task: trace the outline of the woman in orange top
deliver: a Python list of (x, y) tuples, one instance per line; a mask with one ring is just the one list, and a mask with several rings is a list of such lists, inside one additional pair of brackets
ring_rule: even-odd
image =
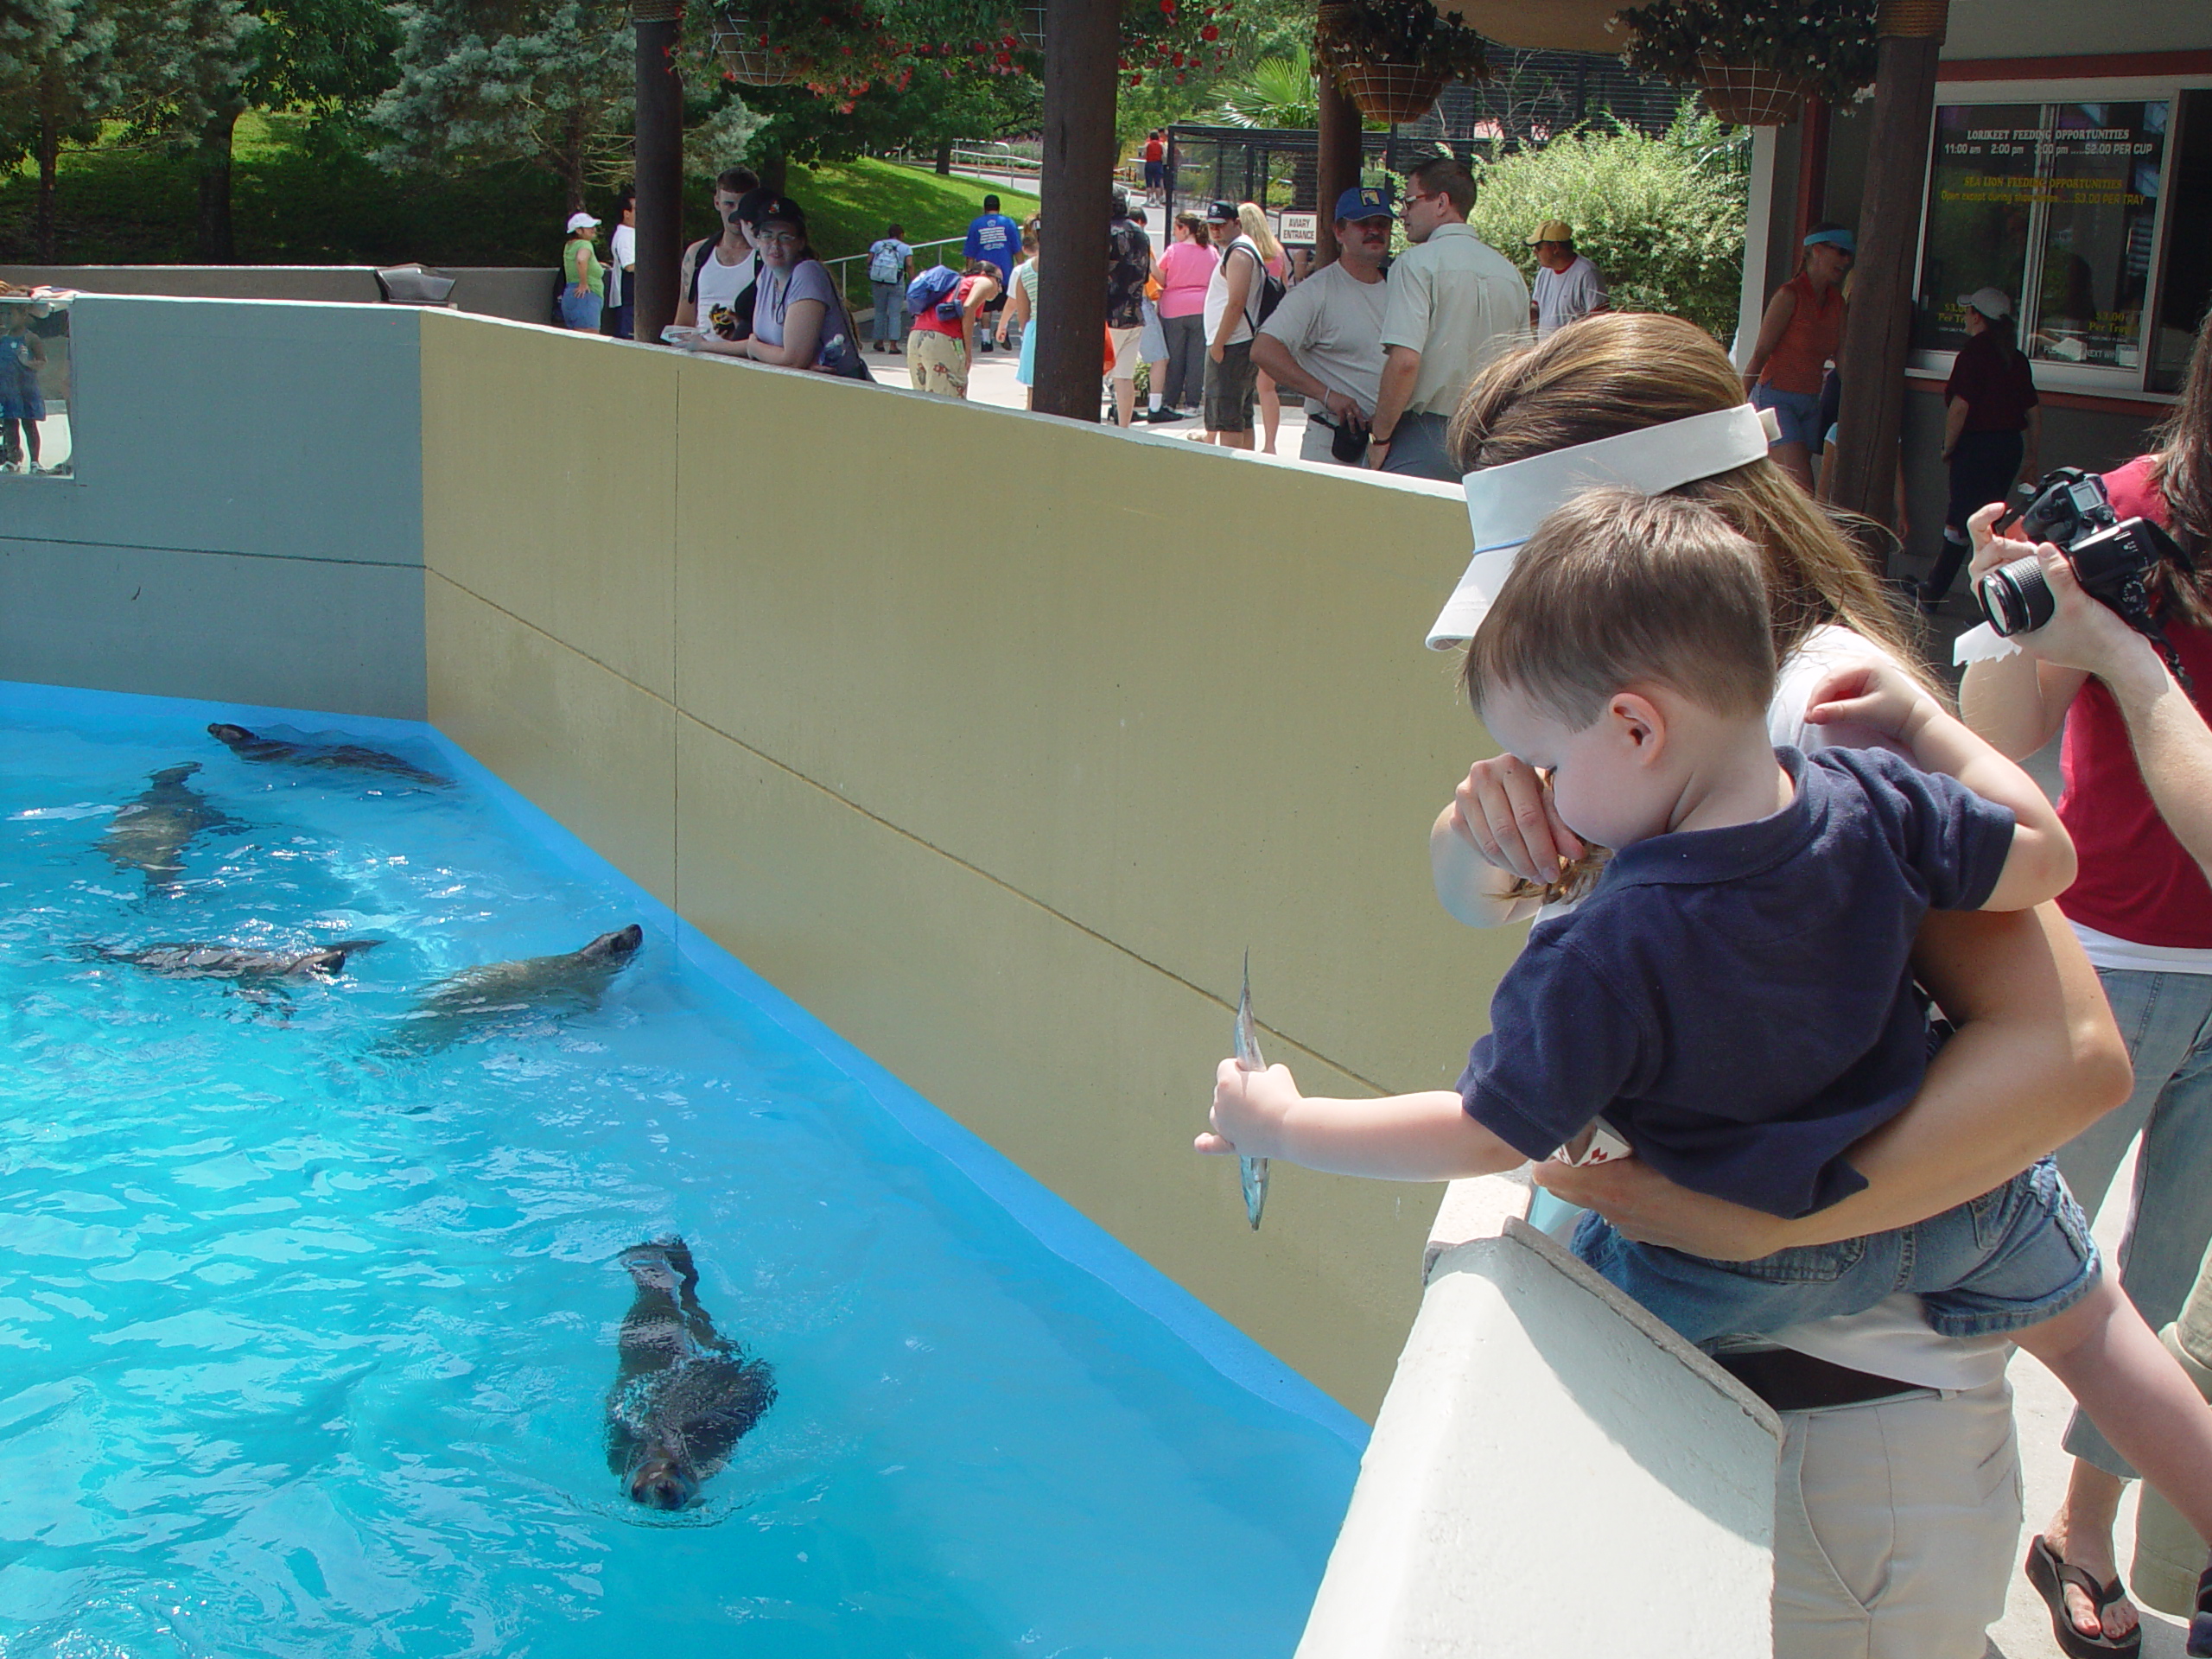
[(1820, 397), (1825, 365), (1840, 352), (1847, 307), (1841, 286), (1855, 257), (1855, 238), (1848, 229), (1825, 223), (1806, 235), (1799, 271), (1774, 295), (1767, 308), (1745, 377), (1745, 390), (1755, 407), (1775, 410), (1782, 435), (1770, 445), (1770, 458), (1810, 493), (1814, 486), (1809, 456), (1821, 448), (1824, 434), (1818, 430)]

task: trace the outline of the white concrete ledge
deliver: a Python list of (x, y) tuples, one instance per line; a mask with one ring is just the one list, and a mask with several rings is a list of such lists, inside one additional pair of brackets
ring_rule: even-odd
[[(1366, 1452), (1357, 1487), (1298, 1651), (1298, 1659), (1455, 1659), (1553, 1653), (1764, 1659), (1771, 1653), (1772, 1535), (1780, 1427), (1772, 1412), (1677, 1336), (1522, 1221), (1506, 1218), (1502, 1236), (1478, 1237), (1441, 1254)], [(1511, 1202), (1501, 1189), (1463, 1182), (1463, 1215)]]

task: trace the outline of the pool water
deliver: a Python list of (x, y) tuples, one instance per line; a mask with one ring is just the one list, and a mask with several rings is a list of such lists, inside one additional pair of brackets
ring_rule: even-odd
[[(423, 727), (0, 686), (0, 1655), (605, 1655), (637, 1647), (754, 1656), (1285, 1656), (1293, 1649), (1355, 1477), (1360, 1427), (587, 854)], [(607, 1467), (601, 1426), (630, 1282), (614, 1259), (629, 1244), (674, 1232), (689, 1240), (716, 1325), (774, 1368), (780, 1396), (691, 1508), (667, 1516), (632, 1505)], [(645, 943), (594, 1010), (513, 1012), (442, 1050), (392, 1041), (424, 987), (468, 965), (566, 950), (634, 919)], [(95, 952), (187, 941), (294, 947), (366, 935), (385, 940), (334, 982), (251, 995), (219, 981), (162, 978)], [(190, 786), (234, 823), (194, 835), (173, 886), (117, 865), (100, 850), (117, 808), (185, 761)], [(208, 720), (344, 735), (461, 780), (453, 791), (245, 761), (205, 734)]]

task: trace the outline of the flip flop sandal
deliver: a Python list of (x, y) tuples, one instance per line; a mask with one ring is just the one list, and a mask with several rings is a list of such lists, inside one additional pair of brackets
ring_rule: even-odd
[(2194, 1611), (2189, 1630), (2186, 1650), (2190, 1656), (2212, 1656), (2212, 1564), (2199, 1577)]
[[(2119, 1580), (2101, 1586), (2086, 1570), (2064, 1561), (2040, 1534), (2033, 1539), (2024, 1566), (2025, 1575), (2050, 1612), (2054, 1637), (2062, 1651), (2072, 1659), (2137, 1659), (2141, 1649), (2141, 1625), (2120, 1638), (2085, 1635), (2076, 1629), (2066, 1608), (2064, 1589), (2070, 1585), (2089, 1598), (2099, 1614), (2126, 1594)], [(2212, 1637), (2212, 1617), (2199, 1615), (2207, 1626), (2207, 1637)], [(2200, 1581), (2200, 1606), (2203, 1605), (2203, 1584)], [(2212, 1644), (2202, 1650), (2212, 1656)]]

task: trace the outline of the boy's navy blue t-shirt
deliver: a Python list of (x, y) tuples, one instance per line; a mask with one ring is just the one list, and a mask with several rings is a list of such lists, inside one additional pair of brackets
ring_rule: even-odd
[(2011, 847), (2014, 815), (1945, 776), (1924, 773), (1886, 750), (1776, 751), (1796, 787), (1789, 806), (1751, 824), (1660, 836), (1621, 850), (1573, 913), (1537, 924), (1492, 1000), (1492, 1032), (1476, 1043), (1459, 1085), (1468, 1113), (1526, 1156), (1543, 1160), (1602, 1112), (1639, 1157), (1679, 1185), (1788, 1218), (1823, 1209), (1866, 1185), (1842, 1156), (1851, 1145), (1909, 1104), (1926, 1067), (1925, 1022), (1907, 965), (1914, 935), (1927, 908), (1978, 909), (1992, 893)]

